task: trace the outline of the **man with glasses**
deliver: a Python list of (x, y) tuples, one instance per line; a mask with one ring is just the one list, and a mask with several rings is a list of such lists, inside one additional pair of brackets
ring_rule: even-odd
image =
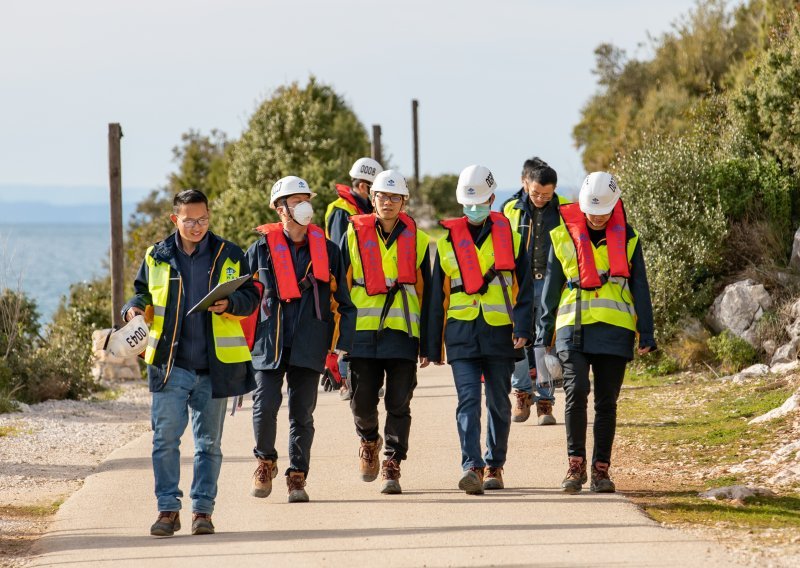
[[(550, 231), (560, 224), (559, 205), (570, 202), (556, 194), (557, 172), (537, 156), (524, 162), (521, 179), (522, 187), (502, 208), (513, 229), (519, 233), (530, 257), (534, 292), (534, 327), (541, 311), (541, 300), (548, 255), (551, 248)], [(526, 358), (516, 363), (512, 379), (512, 385), (515, 402), (512, 412), (512, 421), (524, 422), (530, 417), (531, 407), (535, 403), (539, 425), (554, 425), (556, 421), (552, 411), (555, 400), (553, 385), (536, 386), (534, 395), (534, 381), (536, 377), (536, 368), (533, 350), (529, 346), (526, 350)]]
[[(371, 191), (374, 214), (354, 215), (341, 244), (352, 302), (357, 307), (356, 330), (350, 357), (350, 372), (353, 392), (350, 404), (360, 442), (359, 455), (361, 480), (368, 482), (375, 480), (380, 472), (382, 479), (381, 493), (400, 494), (400, 463), (407, 458), (411, 419), (410, 402), (416, 385), (417, 361), (424, 367), (429, 365), (425, 349), (427, 302), (430, 276), (429, 237), (417, 229), (415, 221), (403, 211), (409, 194), (404, 176), (394, 170), (386, 170), (376, 176)], [(384, 440), (380, 434), (378, 405), (379, 392), (385, 381), (385, 460), (381, 462), (379, 456)]]
[[(362, 157), (355, 161), (350, 170), (351, 186), (336, 184), (337, 199), (330, 203), (325, 213), (325, 228), (326, 236), (337, 245), (342, 242), (342, 239), (348, 228), (350, 217), (354, 215), (370, 214), (374, 211), (369, 195), (370, 189), (377, 175), (383, 171), (383, 167), (377, 161), (367, 157)], [(338, 373), (342, 379), (342, 384), (340, 388), (340, 399), (345, 400), (351, 400), (352, 392), (348, 377), (348, 366), (346, 361), (338, 360)]]
[(215, 286), (248, 273), (244, 254), (238, 246), (208, 231), (210, 217), (207, 198), (202, 192), (190, 189), (175, 195), (171, 218), (177, 229), (174, 234), (148, 248), (134, 284), (135, 296), (122, 308), (125, 321), (143, 313), (150, 327), (145, 359), (152, 398), (151, 417), (153, 440), (152, 458), (159, 518), (151, 527), (152, 536), (171, 536), (181, 527), (179, 515), (183, 493), (179, 488), (180, 464), (180, 439), (191, 415), (194, 444), (194, 474), (190, 492), (193, 513), (192, 534), (211, 534), (215, 531), (212, 519), (222, 458), (220, 445), (227, 397), (245, 394), (255, 388), (251, 355), (239, 320), (253, 312), (258, 306), (258, 293), (252, 281), (247, 281), (226, 298), (218, 300), (205, 311), (188, 313)]

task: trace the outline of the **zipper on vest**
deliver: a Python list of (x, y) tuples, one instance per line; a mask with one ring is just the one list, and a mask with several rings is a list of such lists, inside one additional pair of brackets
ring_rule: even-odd
[(282, 305), (279, 299), (278, 303), (278, 308), (276, 321), (277, 323), (276, 327), (275, 344), (275, 356), (274, 360), (277, 364), (279, 360), (280, 350), (280, 336), (282, 317)]
[(167, 365), (167, 370), (163, 381), (162, 386), (166, 384), (172, 369), (173, 359), (173, 351), (175, 343), (175, 337), (176, 339), (180, 311), (182, 292), (182, 277), (179, 272), (179, 283), (178, 298), (176, 310), (175, 325), (174, 324), (173, 334), (170, 346), (170, 350)]

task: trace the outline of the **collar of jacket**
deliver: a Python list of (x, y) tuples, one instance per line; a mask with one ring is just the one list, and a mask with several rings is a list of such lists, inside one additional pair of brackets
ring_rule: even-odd
[[(167, 263), (177, 271), (178, 269), (177, 254), (179, 253), (175, 236), (175, 231), (170, 236), (154, 245), (151, 255), (156, 261)], [(222, 240), (210, 231), (208, 231), (208, 244), (212, 259), (216, 257), (220, 247), (222, 246)]]

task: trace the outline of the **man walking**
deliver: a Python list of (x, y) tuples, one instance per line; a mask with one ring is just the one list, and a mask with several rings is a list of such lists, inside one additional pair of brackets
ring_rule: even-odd
[[(485, 489), (504, 489), (503, 474), (511, 420), (510, 383), (515, 361), (523, 357), (521, 350), (531, 339), (533, 306), (529, 260), (518, 233), (513, 232), (506, 216), (491, 211), (496, 185), (492, 173), (486, 167), (475, 165), (464, 168), (459, 177), (456, 192), (457, 201), (463, 205), (464, 217), (440, 222), (449, 234), (439, 239), (433, 269), (429, 311), (428, 356), (435, 364), (444, 361), (443, 346), (451, 366), (458, 397), (456, 416), (461, 447), (463, 474), (457, 486), (468, 494), (482, 494)], [(481, 394), (482, 376), (486, 395), (487, 417), (486, 453), (481, 456)]]
[(190, 189), (181, 192), (174, 197), (171, 219), (178, 231), (149, 248), (134, 283), (135, 295), (122, 309), (126, 321), (141, 313), (151, 322), (145, 358), (150, 389), (152, 393), (151, 422), (153, 433), (152, 457), (159, 516), (151, 528), (152, 536), (171, 536), (181, 528), (179, 514), (183, 493), (179, 488), (180, 466), (180, 439), (191, 415), (194, 444), (194, 473), (190, 493), (193, 513), (192, 534), (212, 534), (215, 530), (212, 519), (222, 458), (220, 445), (227, 397), (244, 394), (255, 387), (251, 357), (239, 320), (253, 312), (258, 304), (257, 289), (249, 280), (226, 298), (216, 301), (206, 312), (186, 313), (216, 285), (248, 273), (241, 248), (208, 231), (210, 217), (207, 198), (202, 192)]
[[(377, 174), (371, 189), (374, 214), (354, 215), (341, 246), (348, 273), (351, 298), (357, 309), (355, 340), (349, 357), (353, 395), (350, 403), (360, 444), (360, 472), (362, 480), (370, 482), (376, 479), (380, 469), (382, 480), (381, 492), (385, 494), (400, 494), (400, 463), (406, 459), (411, 421), (410, 402), (416, 385), (417, 359), (423, 368), (429, 364), (426, 355), (426, 305), (430, 279), (429, 238), (424, 232), (417, 230), (415, 221), (403, 211), (410, 195), (404, 177), (394, 169)], [(379, 432), (379, 392), (385, 381), (385, 460), (380, 463), (379, 454), (384, 441)]]
[(311, 199), (314, 195), (305, 180), (295, 176), (286, 176), (274, 184), (270, 196), (270, 205), (278, 214), (281, 222), (262, 225), (256, 229), (262, 236), (248, 248), (246, 258), (251, 272), (263, 288), (253, 351), (256, 386), (253, 405), (254, 451), (258, 464), (253, 476), (251, 493), (254, 497), (265, 498), (272, 492), (272, 480), (277, 474), (278, 453), (275, 447), (277, 418), (282, 399), (282, 389), (284, 376), (288, 385), (289, 429), (289, 465), (285, 472), (289, 503), (309, 501), (305, 488), (310, 466), (310, 456), (314, 433), (313, 413), (316, 407), (319, 377), (324, 370), (327, 353), (335, 346), (345, 352), (350, 349), (355, 313), (349, 297), (339, 250), (324, 234), (322, 229), (310, 223), (313, 215)]

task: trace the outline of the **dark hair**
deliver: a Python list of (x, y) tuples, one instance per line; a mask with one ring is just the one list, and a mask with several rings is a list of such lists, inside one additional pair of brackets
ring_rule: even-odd
[(557, 172), (543, 160), (537, 157), (534, 157), (525, 161), (523, 165), (522, 177), (530, 182), (536, 182), (544, 186), (549, 185), (557, 185)]
[(194, 203), (204, 203), (208, 209), (208, 200), (204, 193), (195, 189), (187, 189), (176, 194), (173, 200), (173, 212), (177, 214), (180, 207), (183, 205)]

